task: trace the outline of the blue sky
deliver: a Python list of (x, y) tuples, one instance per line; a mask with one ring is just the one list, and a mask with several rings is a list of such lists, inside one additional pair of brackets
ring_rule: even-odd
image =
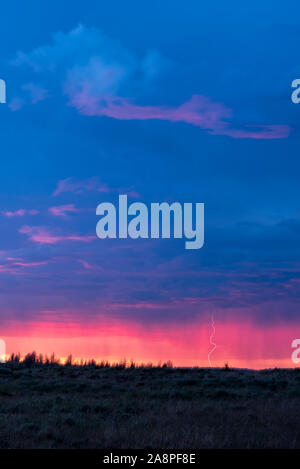
[[(234, 1), (208, 3), (193, 1), (100, 2), (88, 1), (65, 4), (54, 0), (46, 6), (34, 0), (23, 4), (13, 1), (2, 7), (3, 22), (0, 33), (0, 75), (7, 83), (7, 104), (0, 107), (0, 145), (2, 158), (0, 195), (1, 219), (0, 318), (6, 331), (14, 324), (46, 323), (50, 321), (94, 324), (111, 318), (144, 326), (165, 327), (165, 323), (205, 322), (211, 309), (216, 310), (219, 320), (248, 321), (265, 327), (284, 323), (299, 328), (299, 234), (299, 107), (291, 102), (291, 82), (300, 75), (298, 55), (299, 29), (299, 5), (295, 2), (252, 2), (247, 5)], [(116, 200), (120, 192), (145, 203), (169, 201), (205, 203), (205, 245), (200, 251), (187, 252), (181, 240), (108, 240), (90, 239), (95, 233), (97, 203)]]

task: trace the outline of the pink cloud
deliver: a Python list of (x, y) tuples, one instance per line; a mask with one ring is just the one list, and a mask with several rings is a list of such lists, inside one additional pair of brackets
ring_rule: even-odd
[(48, 210), (52, 215), (60, 217), (66, 217), (68, 213), (75, 213), (79, 212), (79, 208), (78, 210), (73, 204), (65, 204), (67, 205), (56, 206), (50, 207)]
[(95, 236), (83, 235), (85, 236), (79, 235), (66, 235), (62, 236), (53, 234), (43, 227), (24, 226), (19, 229), (20, 233), (28, 236), (30, 240), (36, 243), (41, 244), (55, 244), (66, 241), (89, 242), (95, 240)]
[(23, 260), (22, 258), (14, 257), (7, 257), (6, 260), (9, 261), (23, 261)]
[[(120, 120), (147, 120), (154, 119), (163, 120), (171, 122), (184, 122), (195, 126), (205, 130), (214, 135), (226, 135), (235, 138), (270, 139), (279, 138), (286, 138), (290, 133), (292, 129), (287, 125), (267, 125), (247, 126), (241, 129), (231, 127), (229, 120), (232, 116), (233, 112), (222, 103), (212, 101), (210, 98), (200, 95), (193, 95), (189, 101), (177, 107), (157, 106), (141, 106), (134, 104), (132, 100), (120, 97), (99, 97), (89, 93), (89, 86), (82, 86), (75, 92), (73, 88), (69, 93), (69, 105), (74, 106), (80, 114), (91, 116), (104, 116)], [(258, 130), (249, 130), (252, 127)]]
[(120, 190), (119, 193), (126, 194), (127, 194), (127, 196), (134, 198), (139, 198), (141, 197), (139, 193), (133, 190), (129, 190), (128, 192), (125, 190), (126, 191)]
[[(292, 129), (287, 125), (256, 125), (251, 130), (247, 124), (238, 129), (232, 122), (233, 111), (221, 102), (215, 102), (208, 97), (200, 95), (193, 95), (190, 100), (176, 107), (166, 106), (143, 106), (135, 104), (134, 100), (117, 96), (128, 88), (128, 82), (132, 80), (130, 89), (142, 89), (143, 85), (149, 87), (150, 79), (155, 79), (169, 64), (169, 60), (162, 57), (155, 51), (149, 51), (141, 61), (134, 54), (115, 41), (104, 35), (99, 29), (79, 25), (67, 33), (56, 33), (51, 43), (40, 46), (28, 53), (19, 52), (11, 63), (15, 66), (28, 66), (36, 73), (54, 74), (58, 72), (63, 78), (62, 87), (63, 93), (69, 98), (69, 105), (75, 107), (80, 114), (91, 116), (104, 116), (121, 120), (147, 120), (154, 119), (172, 122), (183, 122), (200, 128), (213, 135), (224, 135), (240, 139), (248, 138), (255, 139), (275, 139), (288, 137)], [(11, 110), (16, 110), (23, 106), (26, 99), (33, 103), (46, 98), (48, 92), (40, 85), (32, 82), (23, 86), (21, 98), (17, 97), (10, 104)], [(73, 185), (72, 192), (84, 189)], [(57, 194), (63, 191), (63, 186), (57, 189)]]
[(53, 194), (54, 197), (62, 193), (69, 192), (78, 194), (82, 193), (86, 191), (90, 191), (94, 190), (99, 192), (108, 193), (109, 189), (105, 184), (101, 183), (96, 177), (80, 180), (76, 180), (70, 177), (59, 181), (56, 189)]
[(4, 273), (19, 274), (22, 269), (27, 268), (36, 267), (48, 264), (48, 261), (28, 262), (27, 262), (20, 258), (7, 258), (8, 263), (2, 264), (0, 266), (0, 273)]
[(25, 104), (25, 100), (19, 97), (16, 96), (12, 97), (12, 98), (8, 104), (8, 106), (12, 112), (14, 112), (20, 110)]
[(90, 270), (94, 268), (93, 266), (86, 261), (84, 260), (79, 260), (79, 261), (85, 269)]
[(39, 213), (39, 211), (34, 209), (30, 210), (23, 209), (19, 209), (15, 211), (8, 211), (2, 212), (3, 215), (9, 218), (16, 217), (22, 217), (26, 215), (38, 215)]

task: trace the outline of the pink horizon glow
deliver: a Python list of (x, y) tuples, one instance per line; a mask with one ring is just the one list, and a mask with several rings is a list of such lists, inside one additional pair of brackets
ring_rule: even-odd
[[(153, 325), (146, 327), (133, 322), (124, 324), (120, 321), (103, 319), (101, 323), (91, 325), (74, 323), (61, 324), (51, 321), (50, 318), (44, 322), (32, 322), (25, 325), (18, 322), (12, 322), (2, 329), (2, 339), (6, 340), (7, 354), (19, 352), (23, 355), (34, 350), (38, 353), (50, 355), (54, 352), (62, 360), (71, 353), (75, 360), (86, 359), (107, 360), (111, 362), (132, 359), (138, 363), (144, 363), (171, 360), (175, 366), (208, 366), (208, 360), (207, 355), (211, 348), (209, 341), (211, 326), (209, 322), (205, 323), (196, 321), (185, 324), (168, 323), (165, 328)], [(216, 331), (214, 341), (218, 345), (211, 357), (212, 366), (221, 367), (227, 362), (233, 367), (259, 369), (273, 367), (296, 367), (291, 358), (292, 349), (290, 345), (296, 334), (294, 325), (259, 325), (248, 322), (221, 322), (218, 318), (215, 322)]]

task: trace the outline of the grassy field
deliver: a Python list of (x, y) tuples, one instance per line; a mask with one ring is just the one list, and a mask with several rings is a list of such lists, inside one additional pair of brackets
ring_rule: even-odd
[(230, 369), (172, 368), (170, 364), (159, 367), (127, 367), (123, 364), (113, 367), (91, 363), (87, 365), (60, 365), (54, 362), (39, 363), (29, 358), (24, 362), (12, 361), (0, 365), (0, 448), (110, 448), (114, 449), (137, 448), (183, 449), (218, 448), (300, 448), (300, 369), (289, 370), (279, 369), (260, 371)]

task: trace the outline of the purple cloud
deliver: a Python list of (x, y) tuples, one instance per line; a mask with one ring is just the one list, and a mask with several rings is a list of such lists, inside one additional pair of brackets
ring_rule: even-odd
[[(68, 104), (73, 107), (81, 114), (91, 116), (107, 117), (120, 120), (149, 120), (153, 119), (167, 121), (175, 123), (182, 122), (198, 127), (213, 135), (224, 135), (240, 139), (248, 138), (257, 139), (267, 139), (286, 138), (292, 130), (289, 126), (272, 124), (251, 126), (247, 125), (237, 129), (231, 122), (233, 111), (222, 103), (216, 102), (211, 98), (197, 94), (193, 95), (189, 101), (183, 103), (176, 107), (144, 105), (136, 104), (136, 97), (127, 98), (132, 94), (132, 89), (139, 89), (150, 86), (150, 81), (158, 76), (168, 65), (168, 61), (155, 51), (148, 51), (143, 58), (137, 59), (134, 54), (122, 47), (119, 43), (104, 35), (100, 30), (80, 25), (67, 33), (59, 33), (55, 34), (51, 45), (42, 46), (27, 54), (20, 52), (12, 63), (16, 66), (29, 66), (36, 73), (45, 77), (49, 82), (49, 74), (56, 74), (56, 81), (60, 81), (63, 92), (68, 98)], [(18, 102), (12, 105), (15, 109), (22, 105)]]
[(70, 93), (70, 100), (69, 104), (77, 109), (80, 114), (92, 116), (104, 116), (121, 120), (148, 120), (152, 119), (165, 120), (171, 122), (184, 122), (206, 130), (210, 133), (216, 135), (225, 135), (237, 138), (269, 139), (276, 138), (285, 138), (290, 134), (291, 130), (288, 125), (261, 125), (253, 126), (258, 130), (248, 130), (250, 126), (248, 126), (244, 129), (237, 129), (230, 127), (230, 123), (224, 119), (232, 117), (232, 110), (225, 107), (224, 103), (213, 102), (211, 99), (204, 96), (196, 95), (192, 96), (191, 100), (177, 107), (147, 106), (140, 106), (135, 104), (129, 99), (117, 97), (100, 99), (95, 96), (88, 94), (88, 85), (86, 84), (75, 94)]

